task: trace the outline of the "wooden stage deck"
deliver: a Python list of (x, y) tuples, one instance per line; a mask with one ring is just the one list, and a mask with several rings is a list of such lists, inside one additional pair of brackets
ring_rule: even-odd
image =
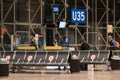
[(81, 71), (78, 73), (69, 74), (63, 73), (10, 73), (8, 77), (0, 77), (0, 80), (120, 80), (120, 70), (115, 70), (117, 71), (94, 71), (94, 74), (91, 74), (91, 71)]

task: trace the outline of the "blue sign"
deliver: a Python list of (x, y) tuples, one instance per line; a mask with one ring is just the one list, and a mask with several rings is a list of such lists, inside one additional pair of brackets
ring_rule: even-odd
[(80, 24), (86, 24), (86, 10), (84, 9), (77, 9), (73, 8), (72, 10), (71, 8), (71, 23)]
[(55, 13), (59, 13), (59, 6), (58, 5), (54, 5), (53, 8), (53, 12)]

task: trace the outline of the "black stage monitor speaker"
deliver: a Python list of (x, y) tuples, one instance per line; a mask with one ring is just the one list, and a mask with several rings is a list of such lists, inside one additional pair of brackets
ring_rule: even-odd
[(80, 70), (80, 63), (79, 59), (71, 59), (70, 62), (70, 71), (71, 73), (75, 72), (79, 72)]
[(9, 76), (9, 64), (0, 64), (0, 76)]

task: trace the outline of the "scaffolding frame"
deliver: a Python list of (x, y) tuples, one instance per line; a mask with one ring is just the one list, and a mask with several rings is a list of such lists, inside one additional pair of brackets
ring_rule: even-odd
[[(92, 40), (94, 42), (90, 42), (90, 44), (98, 48), (96, 49), (106, 49), (106, 44), (108, 43), (107, 36), (108, 36), (107, 31), (107, 25), (112, 24), (113, 26), (114, 31), (113, 34), (114, 38), (119, 37), (120, 39), (120, 34), (119, 30), (120, 24), (120, 18), (116, 20), (118, 12), (117, 14), (116, 11), (120, 11), (116, 7), (117, 4), (120, 4), (120, 0), (115, 0), (111, 1), (113, 2), (111, 5), (110, 1), (112, 0), (78, 0), (71, 1), (74, 2), (73, 5), (70, 5), (70, 0), (52, 0), (52, 4), (52, 5), (59, 4), (60, 6), (64, 6), (62, 10), (60, 12), (56, 18), (56, 16), (54, 13), (52, 16), (54, 21), (64, 15), (64, 19), (67, 19), (69, 15), (68, 10), (69, 7), (75, 8), (85, 8), (87, 12), (87, 21), (86, 25), (79, 25), (77, 24), (73, 25), (75, 30), (75, 43), (73, 44), (71, 44), (71, 46), (75, 46), (77, 50), (79, 45), (79, 39), (78, 35), (83, 36), (78, 26), (83, 27), (85, 26), (86, 30), (86, 34), (85, 38), (87, 42), (91, 41), (91, 37), (90, 39), (89, 37), (89, 33), (92, 32), (94, 32), (98, 34), (97, 36), (90, 36), (95, 40)], [(29, 37), (31, 33), (36, 33), (34, 29), (35, 29), (36, 26), (40, 31), (40, 32), (45, 34), (45, 27), (43, 27), (44, 21), (45, 14), (44, 16), (45, 5), (46, 3), (44, 2), (49, 0), (35, 0), (35, 2), (32, 0), (0, 0), (0, 6), (1, 10), (0, 13), (1, 19), (0, 21), (1, 31), (3, 27), (6, 28), (7, 28), (6, 25), (11, 26), (13, 26), (13, 34), (17, 33), (16, 32), (16, 28), (18, 25), (21, 26), (26, 26), (28, 27)], [(28, 21), (26, 22), (18, 22), (16, 19), (16, 8), (18, 1), (24, 2), (28, 3), (26, 4), (28, 7)], [(38, 5), (36, 10), (35, 10), (33, 15), (31, 16), (32, 7), (31, 3), (34, 3)], [(13, 18), (13, 22), (6, 21), (6, 18), (10, 16), (9, 15), (12, 10)], [(110, 10), (111, 10), (110, 6), (113, 6), (112, 11), (113, 15), (112, 13), (113, 20), (112, 23), (109, 19), (110, 15)], [(32, 21), (36, 18), (36, 15), (39, 15), (40, 17), (40, 22), (35, 23), (35, 22)], [(10, 4), (10, 5), (7, 11), (5, 13), (4, 9), (6, 5), (3, 4), (6, 3), (9, 2)], [(11, 34), (8, 30), (7, 33), (10, 39)], [(98, 36), (102, 37), (101, 38), (101, 43), (99, 43)], [(1, 44), (4, 45), (6, 45), (3, 43), (3, 39), (1, 36)], [(48, 2), (48, 5), (51, 5), (51, 3)], [(103, 10), (103, 13), (100, 11)], [(100, 13), (101, 15), (101, 16), (99, 15)], [(92, 18), (89, 17), (92, 16)], [(106, 25), (101, 25), (104, 24)], [(102, 4), (102, 8), (101, 6)], [(104, 22), (103, 20), (104, 18)], [(58, 29), (54, 29), (56, 30)], [(59, 31), (55, 31), (57, 32)], [(82, 4), (82, 7), (81, 6)]]

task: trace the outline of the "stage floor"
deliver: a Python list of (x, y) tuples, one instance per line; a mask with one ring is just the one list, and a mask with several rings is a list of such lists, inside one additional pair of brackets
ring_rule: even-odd
[(75, 73), (69, 74), (61, 72), (62, 73), (10, 73), (8, 77), (0, 77), (0, 80), (120, 80), (120, 70), (115, 70), (117, 71), (93, 71), (95, 72), (89, 71), (80, 71), (79, 73)]

